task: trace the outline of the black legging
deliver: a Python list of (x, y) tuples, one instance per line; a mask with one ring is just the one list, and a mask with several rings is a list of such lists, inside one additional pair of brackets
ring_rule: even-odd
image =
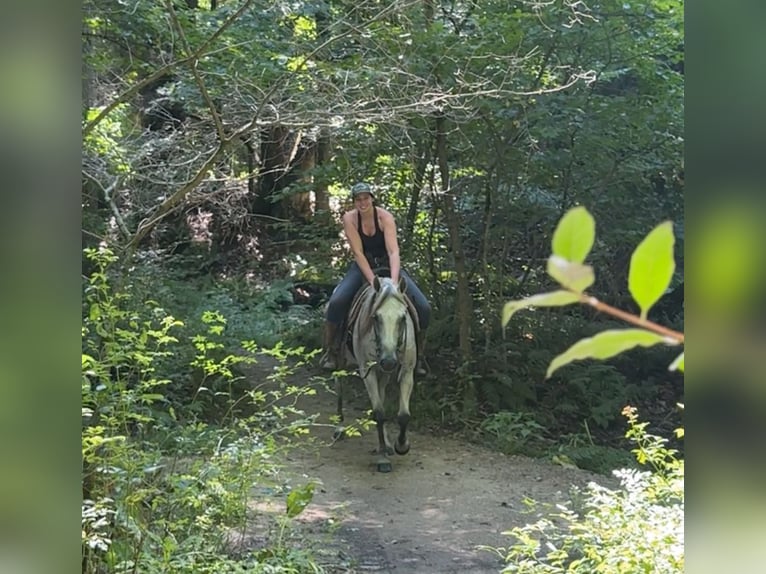
[[(326, 320), (337, 325), (342, 323), (346, 316), (356, 293), (366, 282), (365, 278), (356, 262), (351, 262), (344, 277), (334, 290), (328, 303), (326, 315)], [(405, 270), (400, 268), (400, 277), (406, 281), (406, 293), (412, 301), (418, 314), (420, 328), (424, 330), (428, 325), (430, 317), (431, 308), (425, 296)]]

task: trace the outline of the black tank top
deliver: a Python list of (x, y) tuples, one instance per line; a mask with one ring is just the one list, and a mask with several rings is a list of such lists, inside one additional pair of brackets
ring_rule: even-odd
[(363, 249), (365, 256), (372, 266), (380, 265), (384, 263), (387, 265), (388, 261), (388, 256), (385, 244), (384, 234), (379, 225), (377, 208), (373, 205), (375, 232), (371, 237), (364, 234), (362, 225), (361, 214), (357, 210), (357, 215), (358, 229), (362, 242)]

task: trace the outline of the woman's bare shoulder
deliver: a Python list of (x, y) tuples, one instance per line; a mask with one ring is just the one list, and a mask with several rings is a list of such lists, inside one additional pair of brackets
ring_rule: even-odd
[(387, 210), (381, 207), (377, 207), (379, 215), (379, 216), (383, 221), (388, 222), (394, 222), (395, 220), (393, 214)]
[(384, 227), (386, 227), (389, 225), (396, 225), (396, 221), (394, 219), (394, 215), (388, 210), (378, 206), (378, 216), (380, 220)]

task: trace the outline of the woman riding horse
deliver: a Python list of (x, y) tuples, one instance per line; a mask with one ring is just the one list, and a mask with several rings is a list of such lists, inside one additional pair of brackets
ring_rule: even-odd
[(372, 285), (375, 277), (374, 268), (388, 268), (394, 284), (398, 283), (401, 276), (406, 282), (406, 292), (418, 314), (419, 330), (417, 334), (417, 350), (418, 356), (415, 373), (421, 375), (426, 373), (423, 349), (425, 332), (429, 322), (431, 308), (425, 296), (405, 270), (401, 268), (400, 262), (396, 223), (393, 215), (388, 211), (376, 205), (372, 186), (361, 181), (350, 189), (355, 208), (343, 214), (343, 226), (349, 247), (355, 260), (350, 264), (344, 277), (333, 292), (327, 306), (324, 339), (325, 356), (322, 366), (329, 369), (337, 369), (341, 338), (337, 329), (343, 323), (356, 293), (366, 282)]

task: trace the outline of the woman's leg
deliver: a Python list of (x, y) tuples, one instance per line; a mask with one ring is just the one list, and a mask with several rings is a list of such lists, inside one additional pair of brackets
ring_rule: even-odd
[(406, 292), (415, 307), (418, 314), (420, 329), (425, 331), (430, 321), (431, 307), (425, 296), (407, 272), (403, 268), (400, 272), (400, 276), (404, 278), (406, 282)]
[(344, 320), (349, 310), (354, 297), (359, 289), (364, 283), (364, 278), (356, 262), (352, 262), (349, 266), (345, 275), (333, 291), (328, 302), (326, 314), (327, 321), (336, 325), (340, 325)]
[(415, 307), (418, 314), (419, 330), (417, 333), (417, 363), (415, 369), (416, 374), (421, 375), (425, 375), (428, 371), (427, 364), (425, 360), (425, 332), (430, 320), (431, 307), (425, 296), (407, 272), (402, 269), (399, 274), (406, 281), (406, 292)]
[(322, 367), (333, 369), (339, 367), (340, 337), (337, 329), (344, 321), (349, 310), (355, 294), (364, 283), (364, 278), (357, 264), (353, 261), (349, 266), (344, 277), (333, 291), (327, 304), (323, 343), (325, 351)]

